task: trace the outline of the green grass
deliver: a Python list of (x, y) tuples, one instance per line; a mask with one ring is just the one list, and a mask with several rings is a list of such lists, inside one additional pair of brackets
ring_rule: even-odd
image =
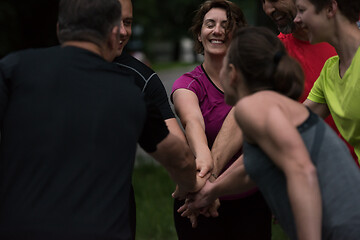
[[(173, 217), (173, 199), (171, 198), (171, 194), (176, 186), (169, 177), (164, 168), (154, 163), (145, 163), (144, 159), (138, 159), (133, 175), (133, 183), (135, 191), (137, 214), (137, 223), (136, 240), (177, 240)], [(279, 225), (275, 224), (272, 229), (272, 240), (288, 240), (288, 239), (282, 230)]]

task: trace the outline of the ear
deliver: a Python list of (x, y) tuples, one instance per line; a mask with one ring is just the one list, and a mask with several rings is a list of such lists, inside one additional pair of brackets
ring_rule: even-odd
[(119, 44), (120, 38), (120, 27), (118, 26), (114, 26), (110, 34), (108, 41), (109, 41), (109, 45), (110, 49), (115, 50), (113, 49), (117, 49)]
[(234, 88), (236, 88), (239, 82), (238, 75), (238, 73), (234, 65), (233, 64), (229, 64), (229, 85)]
[(202, 42), (200, 34), (198, 34), (198, 41), (201, 43)]
[(327, 10), (326, 8), (328, 18), (331, 18), (335, 16), (338, 9), (338, 4), (336, 0), (331, 0), (330, 4), (328, 5)]

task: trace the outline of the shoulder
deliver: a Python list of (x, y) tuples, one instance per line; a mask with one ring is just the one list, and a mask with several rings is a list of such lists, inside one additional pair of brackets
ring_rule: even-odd
[(156, 74), (153, 69), (152, 69), (145, 64), (140, 61), (129, 54), (125, 53), (122, 54), (122, 55), (116, 58), (115, 57), (114, 63), (118, 66), (123, 70), (130, 74), (135, 75), (142, 78), (142, 79), (146, 81), (150, 78)]
[(326, 61), (324, 65), (323, 70), (328, 70), (333, 68), (336, 67), (339, 61), (339, 56), (337, 55), (332, 57), (331, 57), (327, 60)]
[(268, 125), (271, 120), (281, 112), (283, 112), (283, 108), (277, 103), (283, 101), (279, 98), (283, 98), (280, 94), (270, 91), (260, 91), (242, 99), (236, 104), (235, 109), (235, 117), (240, 126), (247, 135), (255, 135), (259, 136), (267, 131)]
[(174, 85), (181, 85), (186, 84), (199, 83), (203, 82), (204, 77), (206, 77), (206, 75), (202, 69), (201, 66), (196, 66), (195, 69), (180, 76), (174, 83)]

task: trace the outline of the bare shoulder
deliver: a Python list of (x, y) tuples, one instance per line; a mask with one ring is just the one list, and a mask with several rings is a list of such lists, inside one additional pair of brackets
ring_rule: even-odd
[(267, 122), (270, 116), (274, 114), (274, 112), (282, 111), (281, 109), (281, 105), (278, 104), (280, 96), (277, 93), (269, 91), (261, 91), (246, 97), (242, 99), (236, 104), (235, 109), (235, 117), (240, 127), (244, 132), (250, 139), (252, 135), (256, 135), (258, 137), (265, 133)]

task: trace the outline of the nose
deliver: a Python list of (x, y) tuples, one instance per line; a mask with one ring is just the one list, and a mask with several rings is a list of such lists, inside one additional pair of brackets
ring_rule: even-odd
[(224, 30), (220, 23), (219, 23), (215, 25), (213, 33), (219, 35), (221, 35), (222, 34)]
[(297, 13), (293, 21), (295, 21), (293, 22), (299, 25), (301, 25), (302, 22), (300, 16), (299, 17), (299, 12), (297, 12)]
[(127, 35), (127, 34), (123, 21), (121, 21), (120, 28), (120, 36), (124, 36)]
[(267, 16), (271, 17), (271, 15), (275, 10), (275, 9), (272, 3), (267, 0), (264, 1), (262, 6), (264, 11)]

